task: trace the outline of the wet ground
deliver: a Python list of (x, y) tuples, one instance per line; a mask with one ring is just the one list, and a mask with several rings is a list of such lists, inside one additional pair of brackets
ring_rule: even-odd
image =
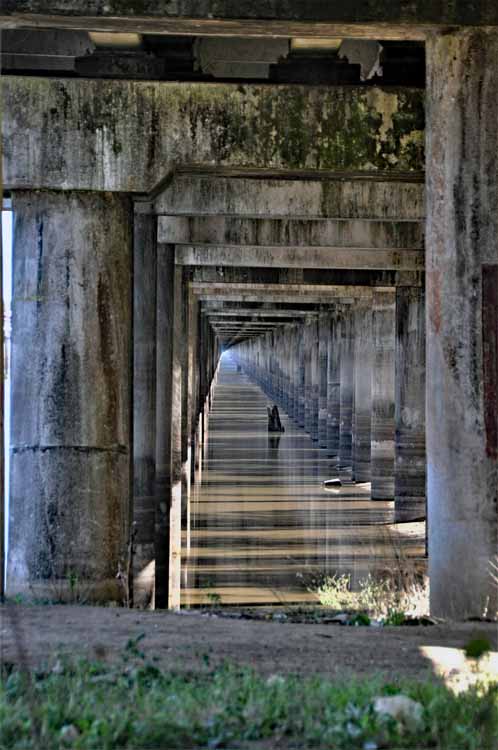
[(182, 603), (189, 606), (203, 603), (246, 604), (310, 603), (318, 600), (310, 582), (325, 574), (350, 573), (354, 585), (369, 572), (392, 568), (393, 564), (412, 562), (420, 569), (424, 568), (424, 524), (393, 525), (394, 510), (392, 501), (371, 501), (369, 483), (331, 490), (324, 490), (323, 481), (334, 475), (334, 460), (285, 414), (280, 413), (286, 432), (280, 435), (267, 433), (267, 407), (271, 403), (260, 388), (239, 371), (228, 353), (222, 359), (209, 420), (208, 438), (199, 482), (192, 488), (190, 547), (185, 531)]

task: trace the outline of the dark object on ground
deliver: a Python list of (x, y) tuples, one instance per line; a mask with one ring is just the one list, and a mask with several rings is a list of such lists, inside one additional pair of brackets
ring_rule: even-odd
[(273, 408), (267, 407), (268, 415), (268, 432), (278, 432), (283, 433), (285, 430), (281, 423), (279, 415), (278, 407), (274, 404)]

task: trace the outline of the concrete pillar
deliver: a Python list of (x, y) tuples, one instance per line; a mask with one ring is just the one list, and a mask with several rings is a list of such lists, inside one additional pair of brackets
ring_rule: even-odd
[(354, 346), (355, 375), (354, 384), (355, 389), (354, 400), (353, 441), (352, 451), (353, 473), (353, 479), (357, 482), (371, 482), (371, 428), (372, 406), (372, 357), (373, 353), (372, 340), (372, 311), (370, 299), (356, 301), (354, 312), (354, 327), (355, 331)]
[(310, 428), (310, 434), (313, 441), (318, 443), (319, 419), (319, 390), (320, 386), (319, 355), (318, 319), (314, 318), (310, 327), (311, 340), (310, 345), (311, 371), (311, 405)]
[(184, 470), (184, 463), (182, 459), (182, 401), (185, 330), (183, 303), (183, 270), (181, 266), (175, 266), (174, 273), (173, 296), (173, 331), (172, 354), (171, 393), (171, 479), (170, 502), (170, 551), (169, 574), (169, 608), (176, 609), (180, 606), (181, 571), (181, 532), (182, 510), (182, 487)]
[(321, 313), (319, 317), (318, 345), (319, 351), (319, 403), (318, 426), (318, 436), (319, 446), (323, 448), (327, 448), (327, 388), (328, 366), (328, 343), (330, 327), (330, 316), (326, 313)]
[(429, 561), (432, 612), (436, 615), (458, 617), (496, 615), (497, 605), (496, 565), (498, 546), (498, 180), (498, 32), (468, 29), (457, 33), (429, 37), (427, 47), (428, 62), (427, 183), (427, 418)]
[(411, 287), (397, 287), (396, 292), (395, 402), (395, 517), (397, 521), (407, 520), (425, 516), (426, 486), (425, 413), (425, 296), (423, 288)]
[(157, 224), (155, 215), (135, 214), (134, 221), (133, 283), (134, 310), (133, 315), (133, 492), (134, 551), (133, 562), (133, 605), (143, 607), (153, 604), (154, 587), (155, 545), (155, 481), (156, 459), (156, 311), (157, 255), (156, 244)]
[(340, 430), (339, 463), (340, 473), (346, 480), (352, 478), (352, 438), (354, 403), (354, 323), (352, 305), (344, 305), (341, 323), (341, 336), (340, 345), (341, 349), (340, 360)]
[(373, 355), (372, 388), (371, 458), (371, 496), (373, 500), (394, 500), (394, 461), (395, 413), (395, 360), (395, 291), (377, 291), (373, 293), (372, 323), (374, 351)]
[(306, 407), (306, 351), (306, 325), (301, 325), (298, 331), (298, 398), (299, 402), (298, 407), (298, 425), (303, 428), (305, 427)]
[(189, 369), (191, 353), (191, 348), (193, 340), (192, 333), (192, 321), (191, 312), (192, 300), (189, 294), (188, 284), (184, 278), (187, 272), (183, 270), (182, 283), (182, 318), (183, 322), (182, 373), (182, 476), (182, 513), (183, 525), (189, 537), (190, 527), (190, 508), (189, 501), (190, 497), (191, 455), (191, 407), (192, 393), (190, 387)]
[(129, 553), (131, 470), (130, 390), (132, 324), (132, 218), (130, 200), (119, 195), (69, 192), (15, 192), (14, 271), (12, 349), (12, 397), (10, 535), (8, 570), (8, 592), (23, 592), (50, 596), (75, 575), (91, 599), (126, 599), (116, 579), (119, 568), (126, 574), (131, 564)]
[(341, 347), (340, 343), (341, 335), (341, 313), (337, 306), (336, 306), (331, 315), (330, 324), (330, 329), (328, 341), (328, 347), (327, 390), (327, 446), (329, 456), (337, 458), (339, 454), (340, 438), (340, 359)]
[[(5, 596), (5, 557), (6, 553), (5, 544), (5, 526), (6, 522), (5, 513), (5, 466), (4, 409), (4, 377), (0, 378), (0, 499), (0, 599), (0, 603), (3, 603)], [(0, 289), (2, 292), (0, 295), (0, 321), (2, 321), (2, 325), (0, 325), (0, 372), (4, 374), (4, 328), (3, 324), (4, 318), (3, 295), (3, 267), (2, 226), (2, 215), (1, 210), (4, 206), (0, 206), (0, 260)], [(0, 195), (3, 196), (2, 171), (0, 167)]]
[(307, 433), (311, 436), (312, 432), (313, 399), (312, 358), (312, 322), (309, 318), (304, 327), (304, 415), (304, 427)]
[(170, 557), (171, 552), (170, 537), (171, 471), (171, 431), (172, 407), (172, 368), (173, 344), (174, 260), (174, 245), (159, 245), (157, 252), (157, 296), (156, 333), (156, 467), (155, 538), (155, 608), (164, 609), (168, 607), (169, 597)]

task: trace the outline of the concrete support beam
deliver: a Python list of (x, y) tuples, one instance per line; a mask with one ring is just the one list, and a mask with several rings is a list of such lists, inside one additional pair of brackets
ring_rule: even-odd
[(409, 271), (419, 271), (424, 269), (425, 261), (424, 251), (415, 248), (373, 249), (361, 247), (296, 247), (268, 246), (264, 247), (233, 245), (218, 246), (198, 244), (194, 245), (178, 245), (178, 264), (185, 266), (205, 266), (293, 268), (373, 270), (382, 269)]
[(426, 516), (426, 451), (425, 428), (425, 386), (426, 382), (425, 363), (425, 295), (422, 289), (406, 287), (398, 287), (396, 291), (395, 406), (395, 518), (399, 521)]
[(373, 362), (372, 391), (371, 454), (371, 500), (394, 500), (395, 390), (395, 292), (373, 292), (373, 343), (374, 347)]
[(354, 411), (355, 377), (354, 342), (355, 333), (353, 307), (343, 307), (341, 318), (340, 361), (340, 423), (339, 466), (340, 474), (346, 479), (352, 479), (352, 446)]
[(12, 357), (12, 398), (10, 535), (8, 569), (8, 589), (11, 594), (18, 592), (49, 596), (54, 585), (61, 587), (71, 574), (76, 575), (94, 600), (125, 599), (116, 579), (119, 568), (126, 574), (129, 563), (131, 467), (130, 400), (132, 290), (131, 285), (132, 251), (131, 206), (127, 198), (105, 194), (61, 192), (19, 192), (13, 198), (15, 221)]
[(319, 333), (318, 324), (318, 320), (315, 318), (310, 321), (310, 334), (311, 338), (310, 347), (311, 375), (311, 405), (310, 428), (310, 434), (313, 441), (318, 443), (319, 423), (319, 391), (320, 387), (319, 352), (319, 342), (318, 337)]
[(422, 248), (424, 239), (424, 227), (421, 221), (394, 221), (367, 219), (296, 219), (292, 217), (266, 218), (231, 216), (199, 216), (195, 214), (191, 216), (162, 215), (158, 217), (158, 241), (189, 246), (208, 246), (219, 247), (246, 246), (256, 249), (260, 247), (310, 247), (367, 248), (385, 250), (404, 250)]
[[(403, 94), (358, 87), (339, 89), (319, 87), (209, 84), (76, 79), (58, 79), (4, 76), (2, 82), (5, 187), (12, 189), (29, 187), (119, 191), (152, 195), (161, 190), (179, 166), (202, 162), (217, 166), (305, 169), (403, 172), (421, 169), (423, 161), (423, 91), (403, 89)], [(393, 142), (392, 125), (395, 115), (400, 122), (397, 142)]]
[(177, 171), (172, 182), (158, 197), (153, 207), (156, 213), (189, 217), (196, 215), (212, 218), (223, 216), (235, 217), (306, 220), (323, 219), (342, 220), (423, 221), (425, 217), (424, 192), (424, 177), (422, 172), (412, 171), (403, 175), (398, 170), (391, 174), (387, 171), (327, 174), (314, 172), (307, 174), (265, 170), (251, 176), (248, 169), (229, 173), (221, 167), (210, 171), (204, 167), (202, 173), (191, 168), (187, 172)]
[(373, 357), (372, 334), (372, 307), (370, 301), (357, 302), (354, 308), (354, 324), (355, 334), (354, 345), (355, 379), (352, 461), (353, 463), (353, 479), (357, 482), (371, 482), (371, 431), (372, 409), (372, 361)]
[(366, 6), (361, 0), (353, 0), (347, 4), (340, 3), (311, 5), (304, 0), (296, 0), (283, 8), (260, 1), (247, 4), (234, 4), (228, 0), (218, 2), (214, 13), (211, 4), (199, 5), (198, 0), (181, 0), (172, 7), (168, 0), (143, 0), (138, 5), (126, 6), (119, 0), (111, 0), (104, 5), (96, 0), (4, 0), (1, 19), (7, 28), (47, 26), (53, 28), (182, 35), (264, 37), (270, 38), (304, 36), (380, 39), (425, 39), (428, 32), (440, 29), (446, 32), (446, 26), (475, 25), (498, 25), (498, 12), (492, 0), (484, 0), (471, 6), (461, 0), (443, 6), (419, 0), (407, 4), (401, 0), (389, 0), (383, 3)]
[(320, 313), (318, 321), (319, 373), (319, 403), (318, 426), (318, 435), (319, 447), (323, 448), (327, 448), (327, 416), (328, 412), (327, 408), (328, 372), (328, 344), (330, 328), (330, 315), (326, 313)]
[(341, 311), (336, 305), (331, 314), (330, 329), (328, 338), (327, 377), (327, 445), (329, 457), (330, 456), (338, 459), (340, 443), (340, 411), (341, 353)]
[(156, 352), (156, 382), (157, 386), (156, 407), (156, 492), (155, 517), (155, 608), (165, 609), (169, 606), (170, 588), (170, 559), (172, 550), (170, 528), (171, 492), (171, 454), (173, 390), (174, 291), (175, 266), (174, 261), (174, 246), (162, 245), (157, 247), (157, 275)]
[(133, 606), (146, 607), (154, 603), (155, 553), (156, 423), (156, 292), (157, 286), (156, 217), (149, 215), (134, 216), (133, 295), (134, 299), (133, 328), (133, 492), (134, 551), (133, 564)]
[(194, 281), (190, 283), (194, 292), (201, 300), (214, 301), (278, 302), (301, 304), (305, 303), (326, 304), (363, 297), (372, 298), (373, 288), (366, 286), (360, 286), (316, 284), (300, 284), (288, 283), (276, 284), (226, 282), (208, 282)]
[(185, 468), (182, 449), (182, 429), (183, 425), (182, 412), (184, 407), (183, 394), (184, 383), (183, 378), (185, 337), (186, 329), (184, 317), (184, 295), (183, 272), (181, 267), (176, 266), (174, 270), (173, 283), (173, 309), (171, 377), (171, 472), (170, 495), (170, 551), (169, 574), (169, 597), (168, 606), (172, 609), (178, 609), (180, 605), (181, 573), (181, 544), (182, 500)]
[(427, 245), (428, 249), (427, 304), (427, 414), (429, 561), (432, 612), (436, 615), (452, 617), (494, 616), (497, 610), (496, 559), (498, 547), (498, 241), (498, 130), (496, 126), (498, 118), (498, 32), (468, 29), (451, 35), (431, 37), (427, 45), (428, 69)]
[(297, 415), (298, 426), (305, 428), (306, 416), (306, 368), (305, 364), (306, 360), (306, 344), (305, 325), (301, 325), (298, 330), (298, 348), (297, 357), (298, 367), (297, 380), (298, 402), (298, 417)]

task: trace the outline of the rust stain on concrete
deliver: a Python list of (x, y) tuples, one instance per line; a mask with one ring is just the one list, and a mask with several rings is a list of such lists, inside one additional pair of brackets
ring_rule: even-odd
[(429, 315), (432, 328), (435, 333), (439, 333), (441, 326), (441, 273), (439, 269), (435, 269), (427, 273), (427, 287), (429, 298)]
[(482, 305), (483, 367), (484, 411), (486, 438), (486, 451), (488, 456), (493, 459), (498, 459), (498, 264), (488, 264), (482, 266)]

